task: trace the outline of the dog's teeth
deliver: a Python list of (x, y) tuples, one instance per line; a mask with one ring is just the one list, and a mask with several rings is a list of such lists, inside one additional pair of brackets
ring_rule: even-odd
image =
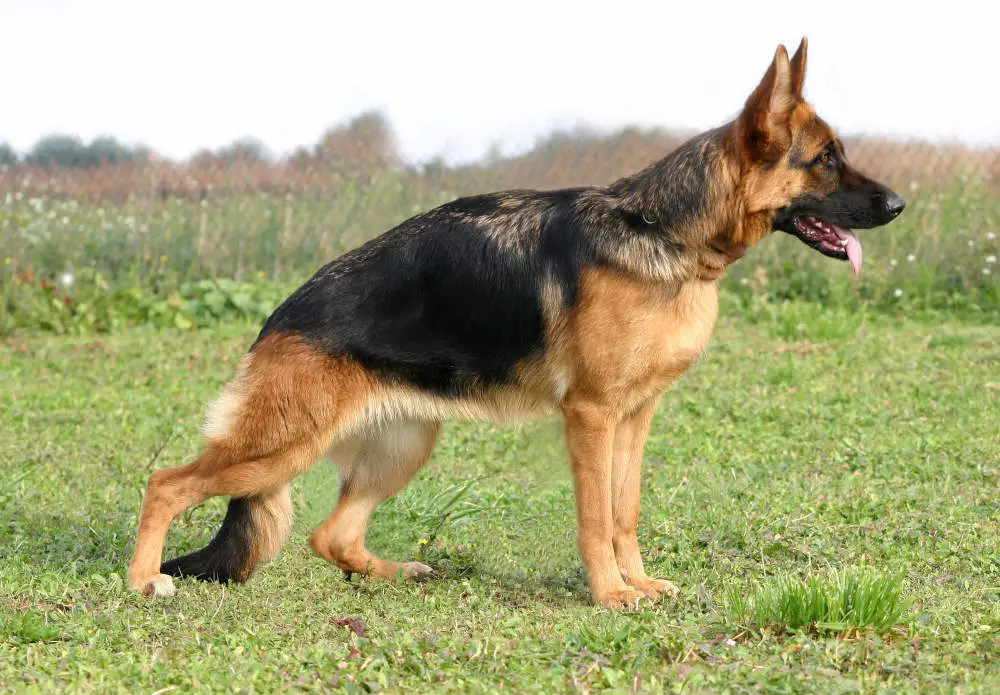
[(843, 238), (839, 240), (841, 245), (845, 247), (847, 246), (849, 242), (848, 239)]

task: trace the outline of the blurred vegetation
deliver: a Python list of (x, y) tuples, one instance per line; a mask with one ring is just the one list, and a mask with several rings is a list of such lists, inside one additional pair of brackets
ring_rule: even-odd
[[(201, 152), (185, 163), (166, 162), (144, 148), (130, 149), (107, 137), (84, 145), (78, 138), (46, 137), (20, 161), (10, 148), (0, 147), (0, 332), (36, 328), (60, 332), (103, 330), (144, 323), (188, 328), (235, 316), (261, 318), (291, 289), (326, 261), (422, 211), (464, 194), (517, 187), (549, 188), (606, 183), (667, 154), (685, 135), (629, 128), (606, 136), (581, 130), (542, 138), (529, 153), (454, 166), (439, 160), (414, 167), (401, 162), (389, 123), (373, 111), (329, 130), (317, 144), (276, 160), (257, 139), (244, 138), (214, 152)], [(847, 264), (832, 261), (780, 233), (751, 251), (725, 278), (726, 310), (757, 317), (784, 301), (817, 302), (831, 309), (948, 313), (993, 321), (999, 313), (1000, 160), (997, 151), (856, 139), (848, 143), (849, 157), (862, 169), (896, 187), (908, 200), (907, 212), (888, 228), (859, 233), (866, 253), (861, 278), (854, 279)]]

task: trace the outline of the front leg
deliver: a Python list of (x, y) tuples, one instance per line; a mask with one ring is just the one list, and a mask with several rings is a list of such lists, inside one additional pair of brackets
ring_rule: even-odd
[(587, 571), (588, 581), (594, 601), (607, 608), (637, 608), (644, 594), (624, 582), (616, 564), (613, 542), (614, 517), (612, 509), (612, 454), (617, 418), (611, 409), (592, 402), (574, 400), (564, 405), (564, 423), (574, 482), (578, 525), (578, 548)]
[(615, 429), (612, 477), (614, 530), (613, 535), (613, 545), (618, 567), (624, 580), (651, 600), (657, 599), (664, 593), (676, 594), (679, 590), (669, 581), (651, 578), (646, 574), (638, 545), (637, 534), (640, 500), (641, 467), (644, 447), (659, 398), (655, 397), (643, 404), (636, 412), (622, 420)]

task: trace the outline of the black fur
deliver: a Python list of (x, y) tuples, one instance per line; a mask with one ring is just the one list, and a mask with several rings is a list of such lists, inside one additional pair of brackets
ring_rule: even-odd
[(221, 582), (244, 582), (248, 577), (247, 559), (251, 556), (254, 534), (249, 501), (244, 498), (231, 498), (222, 525), (212, 540), (205, 548), (163, 563), (160, 568), (161, 573), (177, 577), (184, 577)]

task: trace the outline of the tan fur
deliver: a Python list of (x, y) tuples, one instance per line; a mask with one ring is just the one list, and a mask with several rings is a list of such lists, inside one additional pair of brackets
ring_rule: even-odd
[(665, 292), (663, 287), (606, 270), (587, 270), (582, 273), (579, 302), (568, 323), (566, 335), (556, 338), (564, 343), (570, 366), (568, 394), (601, 400), (622, 414), (631, 412), (648, 397), (663, 390), (705, 351), (717, 314), (717, 285), (713, 282), (694, 280), (684, 283), (675, 294)]
[(258, 564), (269, 559), (277, 554), (292, 530), (292, 505), (289, 484), (285, 484), (276, 490), (251, 497), (250, 502), (253, 527), (258, 530), (252, 552), (247, 559), (244, 571), (248, 576)]

